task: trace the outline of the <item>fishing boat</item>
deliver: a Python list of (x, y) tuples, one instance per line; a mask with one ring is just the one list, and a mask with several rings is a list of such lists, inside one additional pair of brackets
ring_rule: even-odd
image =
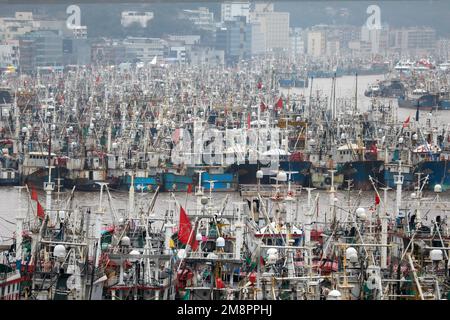
[(405, 95), (405, 88), (401, 81), (397, 79), (392, 79), (390, 80), (386, 80), (378, 82), (375, 84), (369, 85), (368, 89), (364, 93), (366, 97), (376, 97), (397, 98)]
[(369, 179), (369, 176), (373, 177), (382, 183), (384, 181), (383, 170), (383, 166), (384, 162), (380, 160), (365, 159), (365, 155), (373, 155), (373, 150), (366, 150), (365, 147), (354, 144), (348, 144), (339, 147), (337, 150), (338, 155), (336, 160), (337, 164), (337, 170), (344, 175), (344, 181), (352, 181), (353, 187), (359, 190), (370, 190), (372, 186)]
[(403, 96), (402, 96), (397, 99), (398, 105), (401, 108), (411, 108), (416, 109), (418, 108), (422, 110), (431, 110), (438, 106), (438, 95), (430, 93), (425, 89), (417, 88), (415, 90), (409, 91)]
[(194, 177), (194, 173), (188, 174), (179, 173), (175, 172), (162, 172), (163, 189), (164, 191), (173, 192), (187, 192), (191, 185), (191, 189), (195, 184)]
[(296, 73), (281, 73), (277, 76), (279, 76), (278, 83), (281, 88), (290, 88), (294, 87), (295, 88), (307, 88), (308, 86), (309, 81), (307, 77), (302, 77), (300, 76)]

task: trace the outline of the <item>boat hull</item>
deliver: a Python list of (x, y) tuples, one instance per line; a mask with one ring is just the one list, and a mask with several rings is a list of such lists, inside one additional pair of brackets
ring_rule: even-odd
[(448, 99), (444, 99), (446, 100), (440, 100), (439, 103), (438, 109), (441, 110), (450, 110), (450, 100)]
[(450, 190), (450, 161), (446, 160), (440, 160), (438, 161), (424, 161), (418, 164), (415, 169), (415, 173), (421, 173), (424, 175), (429, 175), (429, 179), (427, 184), (425, 188), (429, 190), (434, 190), (435, 185), (440, 184), (443, 191)]
[(419, 98), (409, 99), (408, 99), (404, 97), (400, 97), (397, 99), (399, 108), (404, 108), (417, 109), (418, 106), (420, 110), (421, 109), (430, 110), (438, 105), (437, 96), (435, 95), (427, 94), (429, 95), (424, 95)]
[[(34, 188), (42, 191), (44, 187), (44, 183), (48, 182), (49, 178), (48, 173), (48, 168), (39, 168), (31, 174), (23, 177), (23, 183)], [(62, 185), (65, 186), (65, 181), (69, 175), (69, 169), (62, 167), (57, 167), (54, 169), (52, 169), (51, 174), (50, 181), (57, 185), (58, 178), (62, 179), (61, 182)]]
[(188, 189), (189, 185), (193, 185), (194, 181), (193, 176), (185, 175), (181, 175), (173, 173), (163, 173), (162, 175), (163, 187), (163, 191), (172, 192), (186, 192)]
[[(310, 171), (311, 176), (310, 178), (311, 182), (311, 186), (314, 188), (325, 190), (330, 188), (332, 183), (331, 175), (326, 169), (325, 171), (318, 168), (312, 168)], [(335, 172), (334, 175), (333, 179), (334, 189), (338, 189), (342, 188), (344, 181), (344, 174)]]
[(308, 86), (308, 79), (302, 79), (294, 78), (292, 79), (280, 79), (278, 82), (280, 87), (285, 88), (293, 87), (300, 88), (307, 88)]
[[(413, 190), (415, 181), (414, 177), (414, 173), (406, 173), (402, 172), (403, 180), (403, 182), (402, 189), (407, 190)], [(397, 187), (395, 183), (394, 176), (398, 174), (398, 172), (392, 171), (385, 169), (384, 172), (384, 180), (386, 185), (391, 188), (394, 189)]]
[(71, 189), (75, 186), (76, 191), (91, 192), (93, 192), (100, 191), (101, 187), (99, 183), (108, 183), (108, 187), (114, 189), (118, 187), (119, 183), (118, 179), (97, 180), (93, 180), (85, 178), (77, 178), (73, 179), (66, 179), (64, 182), (64, 186), (69, 189)]
[(383, 161), (375, 160), (370, 161), (356, 161), (348, 162), (344, 164), (339, 168), (338, 167), (338, 172), (344, 174), (344, 180), (352, 180), (353, 189), (367, 191), (374, 189), (370, 181), (369, 176), (375, 179), (381, 183), (384, 183), (383, 166)]
[(298, 172), (291, 175), (291, 182), (304, 186), (308, 186), (310, 183), (310, 171), (312, 163), (309, 161), (281, 161), (280, 164), (280, 169), (284, 170), (285, 171), (294, 171)]
[[(133, 185), (135, 189), (135, 191), (145, 192), (149, 192), (154, 191), (160, 186), (160, 181), (159, 177), (155, 176), (152, 176), (148, 177), (134, 177)], [(130, 189), (131, 185), (131, 176), (127, 175), (123, 177), (122, 176), (122, 180), (120, 184), (120, 188), (128, 191)]]
[[(238, 183), (235, 174), (231, 173), (223, 173), (211, 174), (203, 171), (202, 176), (202, 185), (205, 190), (210, 190), (211, 186), (213, 191), (236, 191), (238, 188)], [(215, 181), (211, 183), (209, 181)]]

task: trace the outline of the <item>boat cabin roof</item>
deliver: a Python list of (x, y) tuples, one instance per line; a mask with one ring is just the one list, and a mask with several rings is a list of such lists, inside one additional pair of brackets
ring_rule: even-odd
[[(48, 152), (41, 152), (37, 151), (33, 151), (28, 153), (29, 156), (41, 156), (48, 157)], [(51, 157), (53, 157), (57, 155), (54, 153), (50, 153)]]
[(340, 146), (337, 150), (340, 151), (352, 149), (355, 150), (364, 150), (365, 148), (366, 147), (359, 146), (356, 144), (348, 144)]

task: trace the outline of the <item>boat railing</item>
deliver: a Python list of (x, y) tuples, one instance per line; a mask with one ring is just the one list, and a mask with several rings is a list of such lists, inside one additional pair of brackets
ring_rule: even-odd
[[(289, 191), (288, 185), (280, 185), (282, 184), (277, 185), (273, 184), (274, 185), (262, 185), (240, 184), (240, 190), (241, 194), (245, 196), (261, 194), (263, 196), (269, 196), (277, 194), (283, 195), (287, 195)], [(294, 195), (298, 195), (302, 189), (302, 185), (290, 185), (290, 192)]]
[(19, 271), (18, 270), (14, 270), (9, 272), (0, 273), (0, 280), (3, 281), (8, 279), (16, 275), (20, 275)]
[[(236, 258), (235, 253), (221, 252), (216, 252), (212, 255), (210, 252), (194, 251), (190, 251), (187, 256), (188, 259), (212, 260), (236, 260)], [(237, 259), (242, 259), (242, 255)]]
[(188, 215), (191, 217), (195, 217), (202, 218), (215, 217), (233, 219), (237, 219), (237, 216), (234, 210), (229, 209), (222, 211), (220, 215), (217, 213), (219, 213), (217, 209), (208, 210), (210, 209), (206, 207), (206, 210), (198, 209), (188, 209)]

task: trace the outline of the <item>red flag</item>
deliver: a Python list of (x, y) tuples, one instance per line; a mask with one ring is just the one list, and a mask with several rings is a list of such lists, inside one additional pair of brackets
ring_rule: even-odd
[(39, 202), (38, 200), (37, 203), (37, 215), (40, 219), (44, 219), (45, 217), (45, 213), (43, 208)]
[(187, 215), (183, 207), (180, 206), (180, 217), (178, 235), (178, 239), (184, 244), (188, 244), (188, 241), (194, 251), (196, 250), (198, 246), (198, 242), (195, 238), (195, 235), (190, 233), (193, 233), (192, 226), (188, 216)]
[(258, 89), (262, 89), (262, 83), (259, 81), (257, 85), (257, 87)]
[(408, 117), (403, 124), (403, 128), (407, 127), (410, 121), (410, 116), (408, 116)]
[(377, 154), (377, 150), (378, 152), (377, 147), (375, 142), (374, 145), (373, 143), (371, 147), (371, 151), (373, 154)]
[(262, 102), (261, 101), (260, 108), (261, 112), (264, 112), (266, 109), (266, 105)]
[(216, 287), (217, 289), (221, 289), (225, 288), (225, 284), (224, 284), (222, 279), (220, 277), (216, 277)]
[(250, 128), (251, 124), (251, 117), (250, 113), (248, 113), (247, 118), (247, 128)]
[(188, 194), (192, 193), (192, 184), (188, 184), (187, 188), (187, 192)]
[(265, 265), (265, 262), (263, 257), (261, 255), (260, 260), (260, 265), (263, 266)]
[(178, 143), (180, 139), (180, 129), (178, 128), (173, 132), (172, 136), (172, 140), (175, 144), (179, 144)]
[(38, 201), (38, 196), (36, 191), (32, 186), (31, 189), (31, 199), (37, 201)]
[(280, 97), (276, 104), (276, 106), (278, 109), (282, 109), (283, 105), (283, 101), (281, 97)]
[(378, 205), (380, 203), (380, 199), (378, 195), (379, 194), (375, 194), (375, 205)]

